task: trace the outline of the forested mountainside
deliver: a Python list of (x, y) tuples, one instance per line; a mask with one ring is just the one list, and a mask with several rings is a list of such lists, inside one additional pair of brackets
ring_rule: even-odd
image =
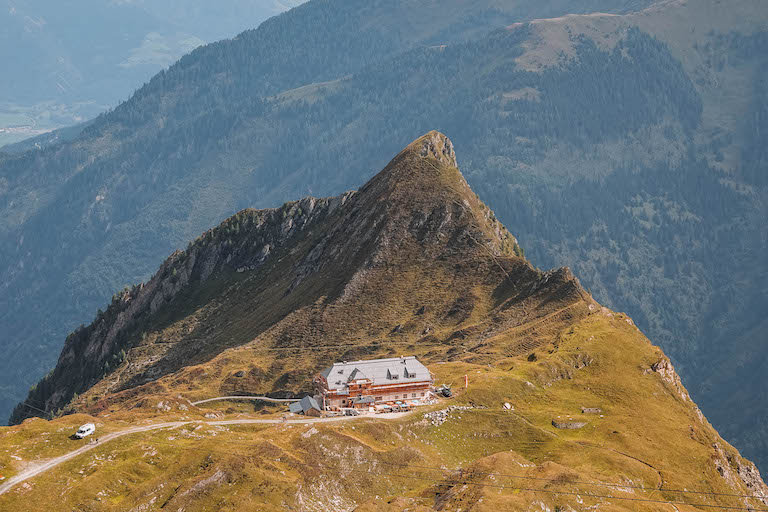
[[(579, 5), (563, 0), (543, 2), (403, 2), (371, 1), (355, 4), (339, 1), (312, 1), (235, 38), (200, 48), (154, 79), (118, 108), (97, 119), (74, 141), (18, 155), (0, 155), (0, 257), (3, 292), (0, 296), (0, 325), (14, 335), (3, 339), (8, 355), (0, 370), (0, 411), (8, 412), (37, 375), (48, 371), (63, 337), (124, 286), (148, 276), (163, 257), (231, 213), (247, 206), (274, 206), (309, 187), (328, 194), (359, 185), (366, 171), (360, 169), (334, 177), (319, 165), (308, 166), (327, 176), (298, 188), (282, 179), (293, 173), (299, 152), (282, 162), (295, 146), (305, 143), (307, 133), (287, 134), (244, 127), (243, 122), (264, 122), (260, 113), (276, 93), (306, 84), (346, 76), (411, 48), (465, 39), (518, 20), (600, 9), (623, 12), (646, 5), (648, 1), (588, 2)], [(318, 150), (312, 158), (327, 158), (327, 153)]]
[[(766, 363), (764, 344), (766, 217), (765, 151), (760, 136), (766, 129), (766, 10), (762, 1), (659, 2), (635, 14), (569, 16), (492, 28), (521, 19), (565, 14), (570, 6), (560, 2), (523, 8), (511, 3), (480, 3), (454, 3), (409, 2), (393, 10), (373, 1), (351, 11), (331, 2), (312, 1), (230, 41), (198, 49), (136, 93), (132, 99), (96, 121), (71, 143), (5, 158), (0, 167), (4, 218), (0, 258), (9, 263), (3, 270), (2, 324), (15, 334), (5, 372), (11, 382), (29, 384), (29, 368), (17, 361), (39, 360), (42, 375), (48, 348), (59, 344), (69, 328), (116, 290), (149, 274), (158, 261), (227, 214), (248, 206), (272, 206), (298, 194), (333, 195), (358, 186), (407, 141), (436, 126), (465, 148), (461, 162), (469, 182), (514, 230), (531, 261), (540, 266), (571, 265), (599, 301), (626, 312), (679, 362), (684, 380), (718, 429), (760, 465), (768, 459), (761, 420), (768, 412), (759, 400), (759, 378)], [(618, 11), (646, 7), (632, 2)], [(590, 3), (584, 12), (606, 7)]]
[[(11, 510), (320, 510), (601, 510), (641, 512), (662, 510), (762, 510), (768, 503), (768, 489), (754, 465), (720, 437), (688, 395), (668, 358), (645, 338), (629, 317), (599, 305), (566, 267), (543, 273), (522, 257), (518, 242), (471, 189), (458, 169), (453, 143), (434, 130), (414, 141), (359, 190), (323, 200), (309, 197), (273, 209), (240, 211), (169, 257), (149, 281), (123, 292), (90, 324), (68, 337), (55, 370), (30, 392), (28, 399), (69, 414), (51, 421), (30, 419), (15, 427), (0, 427), (0, 508)], [(409, 412), (309, 419), (285, 413), (285, 404), (256, 405), (204, 399), (235, 394), (298, 396), (312, 391), (312, 377), (334, 362), (388, 357), (395, 362), (404, 354), (418, 356), (440, 384), (458, 383), (451, 398), (431, 398)], [(65, 438), (69, 429), (86, 421), (95, 423), (103, 441), (89, 444)], [(44, 469), (31, 476), (24, 467)]]
[(0, 76), (0, 147), (27, 136), (89, 119), (127, 99), (132, 92), (159, 71), (200, 45), (236, 35), (244, 30), (258, 26), (263, 20), (301, 3), (297, 0), (224, 0), (214, 3), (196, 0), (179, 1), (175, 0), (130, 0), (120, 1), (80, 0), (76, 2), (62, 2), (55, 0), (1, 0), (0, 5), (0, 60), (3, 64), (3, 72)]

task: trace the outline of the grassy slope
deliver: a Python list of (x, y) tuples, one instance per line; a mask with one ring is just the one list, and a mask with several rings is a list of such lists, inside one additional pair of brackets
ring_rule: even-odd
[[(269, 272), (237, 275), (231, 283), (204, 291), (216, 312), (196, 319), (217, 333), (193, 346), (218, 349), (150, 383), (119, 391), (142, 361), (153, 344), (145, 340), (171, 339), (199, 314), (184, 307), (184, 295), (156, 314), (164, 319), (129, 356), (123, 366), (74, 402), (76, 408), (96, 414), (104, 430), (144, 421), (202, 418), (205, 413), (242, 418), (247, 406), (216, 404), (199, 410), (186, 401), (236, 391), (307, 390), (309, 377), (335, 359), (408, 353), (418, 355), (435, 374), (437, 383), (453, 383), (458, 395), (398, 421), (367, 420), (339, 425), (248, 427), (185, 426), (177, 431), (136, 434), (69, 462), (0, 498), (2, 507), (57, 510), (81, 506), (92, 510), (163, 509), (268, 510), (291, 507), (300, 510), (345, 509), (361, 504), (361, 510), (444, 509), (528, 509), (542, 506), (578, 509), (599, 504), (606, 510), (660, 510), (659, 503), (616, 499), (684, 501), (679, 510), (697, 510), (693, 504), (743, 506), (743, 500), (731, 496), (691, 495), (657, 489), (683, 489), (730, 494), (749, 494), (766, 489), (748, 489), (735, 473), (750, 466), (716, 433), (689, 398), (660, 349), (651, 345), (629, 318), (600, 307), (565, 272), (541, 273), (506, 249), (504, 233), (491, 214), (469, 190), (455, 167), (421, 156), (408, 149), (348, 203), (346, 212), (325, 228), (329, 254), (349, 251), (333, 265), (317, 270), (292, 292), (306, 302), (253, 338), (248, 326), (258, 322), (266, 288), (279, 297), (305, 251), (300, 245)], [(48, 422), (34, 420), (3, 430), (0, 445), (1, 470), (11, 474), (19, 467), (9, 454), (50, 457), (71, 443), (61, 437), (85, 418), (67, 417)], [(454, 200), (466, 206), (465, 215), (435, 216), (426, 231), (412, 228), (414, 219), (425, 219)], [(452, 412), (446, 422), (436, 427), (422, 415), (450, 404), (472, 407)], [(588, 422), (581, 430), (558, 430), (551, 421), (569, 417)], [(276, 351), (280, 346), (317, 346), (313, 351)], [(603, 416), (580, 414), (581, 406), (603, 408)], [(449, 236), (469, 232), (483, 243)], [(281, 414), (274, 408), (266, 408), (259, 417)], [(322, 290), (329, 292), (315, 301), (306, 300)], [(469, 389), (460, 389), (465, 375), (469, 376)], [(471, 297), (472, 308), (459, 307)], [(356, 227), (367, 232), (350, 237)], [(327, 279), (336, 274), (342, 283)]]
[[(285, 507), (301, 510), (336, 509), (362, 504), (361, 510), (400, 510), (409, 505), (425, 509), (526, 510), (534, 506), (585, 508), (600, 503), (603, 510), (662, 510), (660, 504), (618, 500), (622, 498), (674, 501), (738, 507), (745, 504), (737, 498), (694, 495), (652, 490), (660, 487), (732, 494), (748, 492), (743, 486), (732, 486), (717, 472), (713, 442), (734, 453), (696, 413), (695, 406), (649, 367), (665, 357), (623, 316), (600, 310), (573, 324), (557, 335), (557, 350), (538, 350), (536, 362), (525, 356), (497, 360), (494, 365), (466, 363), (461, 359), (430, 364), (438, 382), (461, 382), (465, 373), (471, 378), (468, 390), (459, 389), (456, 397), (397, 421), (366, 420), (342, 425), (253, 427), (185, 427), (176, 431), (134, 435), (69, 462), (0, 498), (3, 507), (31, 510), (64, 510), (79, 506), (91, 510), (124, 510), (147, 503), (147, 510), (164, 509), (269, 510)], [(54, 454), (44, 440), (59, 440), (84, 418), (64, 418), (50, 422), (35, 420), (3, 431), (0, 452)], [(557, 430), (551, 425), (552, 418), (569, 415), (581, 420), (580, 406), (602, 406), (603, 416), (586, 416), (587, 426), (578, 431)], [(422, 413), (449, 405), (473, 405), (474, 409), (456, 411), (439, 427), (422, 420)], [(175, 412), (161, 416), (165, 419), (199, 417), (200, 412)], [(591, 360), (589, 366), (573, 369), (574, 360)], [(5, 457), (0, 459), (5, 471), (16, 464)], [(707, 510), (693, 506), (679, 505), (679, 510)], [(513, 404), (513, 412), (501, 408), (504, 401)], [(109, 427), (114, 419), (100, 419)]]

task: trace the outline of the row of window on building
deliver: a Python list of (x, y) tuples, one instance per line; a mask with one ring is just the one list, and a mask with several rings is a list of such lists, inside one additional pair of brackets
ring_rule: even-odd
[[(394, 395), (394, 400), (403, 399), (408, 399), (408, 395), (407, 393), (402, 395), (402, 397), (399, 395)], [(417, 393), (413, 393), (411, 394), (411, 398), (415, 399), (419, 397), (423, 397), (425, 396), (425, 392), (421, 392), (417, 397)], [(378, 402), (383, 401), (383, 396), (376, 396), (374, 401)]]

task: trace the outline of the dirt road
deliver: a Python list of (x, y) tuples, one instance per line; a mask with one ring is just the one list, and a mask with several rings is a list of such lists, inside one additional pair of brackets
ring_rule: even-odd
[(24, 471), (10, 478), (0, 485), (0, 496), (15, 486), (78, 456), (117, 438), (136, 433), (169, 428), (177, 428), (181, 426), (194, 423), (215, 426), (253, 424), (283, 424), (288, 425), (299, 424), (326, 423), (350, 421), (365, 419), (377, 419), (388, 420), (400, 418), (409, 414), (405, 413), (394, 413), (372, 416), (344, 416), (325, 418), (304, 418), (284, 421), (280, 419), (241, 419), (210, 421), (188, 421), (168, 422), (134, 427), (104, 435), (98, 438), (98, 442), (86, 444), (79, 448), (62, 456), (50, 459), (30, 467)]
[(229, 400), (255, 400), (278, 403), (287, 403), (299, 401), (301, 399), (280, 399), (272, 398), (264, 396), (226, 396), (220, 397), (211, 398), (190, 403), (195, 406), (205, 403), (214, 401)]
[(174, 428), (190, 422), (169, 422), (151, 425), (131, 428), (105, 435), (99, 439), (97, 443), (88, 443), (86, 440), (83, 446), (69, 453), (32, 466), (24, 471), (8, 479), (8, 481), (0, 485), (0, 496), (16, 485), (26, 480), (44, 472), (58, 465), (93, 449), (116, 438), (135, 433), (166, 428)]

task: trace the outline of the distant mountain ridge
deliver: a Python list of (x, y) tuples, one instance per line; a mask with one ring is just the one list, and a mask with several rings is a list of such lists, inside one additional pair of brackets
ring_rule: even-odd
[(0, 79), (0, 146), (17, 141), (27, 133), (36, 133), (86, 121), (124, 100), (153, 75), (196, 47), (209, 42), (232, 37), (272, 16), (299, 4), (299, 0), (224, 0), (214, 5), (208, 2), (162, 0), (147, 2), (140, 0), (118, 1), (81, 0), (75, 3), (40, 0), (3, 0), (0, 4), (0, 60), (5, 70)]
[[(763, 414), (759, 401), (765, 298), (765, 181), (761, 140), (765, 106), (766, 19), (761, 2), (696, 2), (624, 3), (611, 15), (567, 16), (571, 3), (538, 4), (533, 8), (473, 3), (475, 16), (466, 16), (468, 4), (413, 2), (391, 11), (375, 1), (356, 11), (338, 8), (338, 3), (313, 1), (235, 39), (196, 50), (87, 130), (75, 141), (35, 153), (4, 157), (0, 167), (4, 221), (0, 246), (5, 289), (2, 320), (18, 336), (19, 358), (38, 359), (43, 374), (47, 349), (65, 336), (69, 318), (81, 321), (111, 293), (150, 274), (163, 257), (231, 213), (249, 206), (266, 207), (300, 195), (334, 195), (363, 183), (410, 139), (436, 126), (467, 150), (461, 163), (469, 182), (516, 232), (532, 261), (546, 266), (570, 265), (603, 304), (628, 312), (678, 363), (684, 380), (718, 429), (762, 465), (765, 437), (753, 422)], [(583, 12), (616, 6), (583, 4)], [(12, 380), (27, 383), (19, 365)], [(22, 342), (43, 339), (45, 347)], [(712, 361), (725, 361), (712, 373)], [(723, 250), (731, 263), (723, 269)]]

